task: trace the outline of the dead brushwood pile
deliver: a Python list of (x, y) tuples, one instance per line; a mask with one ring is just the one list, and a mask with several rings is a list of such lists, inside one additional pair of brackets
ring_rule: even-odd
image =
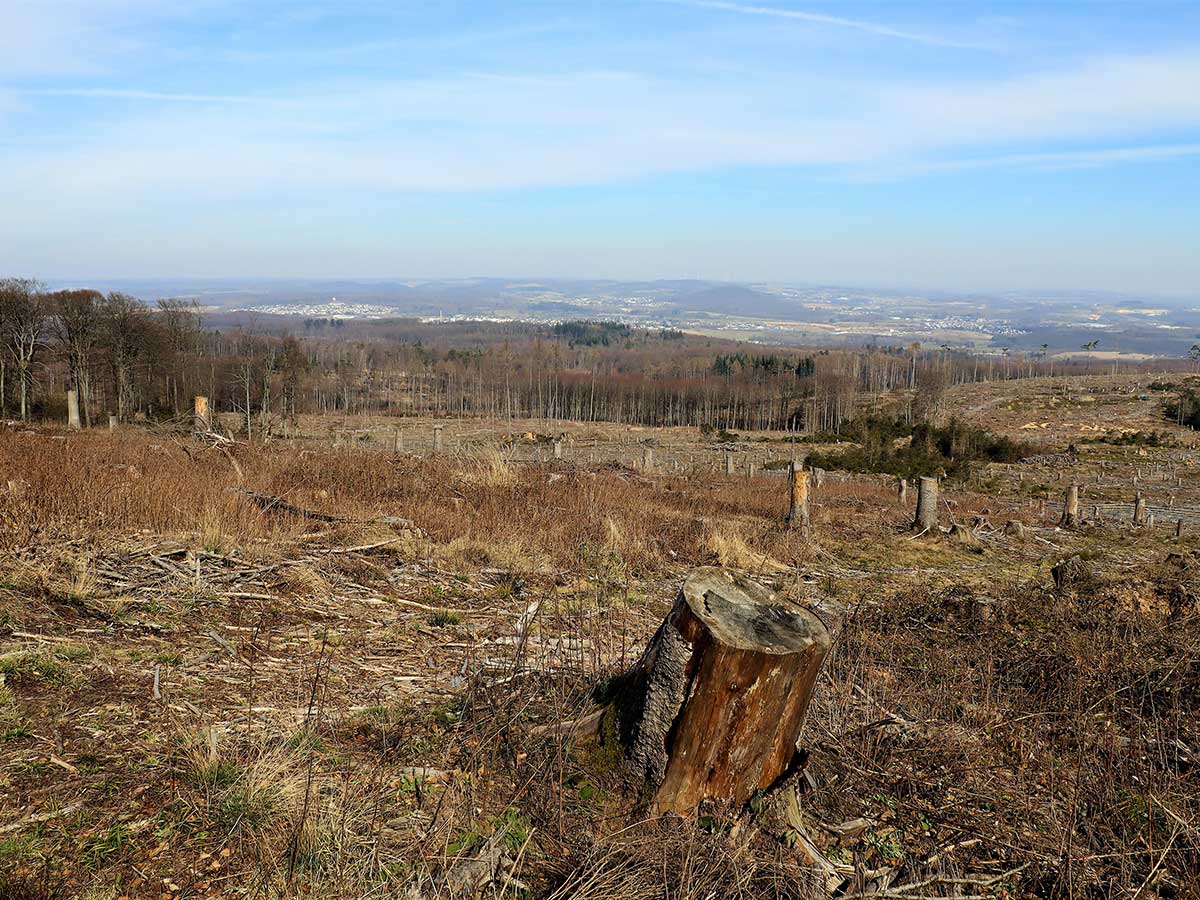
[[(1061, 530), (1055, 510), (1040, 511), (1013, 467), (985, 485), (942, 485), (941, 529), (916, 536), (911, 505), (884, 479), (830, 476), (812, 490), (810, 532), (788, 527), (785, 479), (673, 476), (669, 445), (655, 447), (656, 474), (566, 460), (516, 461), (496, 445), (436, 457), (304, 443), (221, 446), (127, 429), (105, 434), (0, 429), (0, 898), (466, 897), (607, 898), (1188, 898), (1200, 884), (1200, 578), (1190, 537), (1163, 528), (1093, 525)], [(654, 815), (652, 795), (596, 712), (635, 664), (691, 571), (707, 564), (730, 569), (796, 608), (832, 604), (844, 609), (787, 772), (744, 802), (705, 802), (694, 815)], [(1055, 565), (1073, 558), (1071, 578), (1051, 576)], [(971, 543), (949, 539), (955, 525), (972, 533)]]

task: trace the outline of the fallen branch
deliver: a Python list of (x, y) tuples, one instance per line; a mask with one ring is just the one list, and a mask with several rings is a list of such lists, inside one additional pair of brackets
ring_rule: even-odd
[(352, 521), (345, 517), (332, 515), (302, 508), (288, 502), (277, 496), (261, 493), (245, 488), (238, 487), (226, 489), (231, 492), (241, 494), (248, 497), (264, 512), (282, 512), (319, 521), (335, 523), (342, 523)]

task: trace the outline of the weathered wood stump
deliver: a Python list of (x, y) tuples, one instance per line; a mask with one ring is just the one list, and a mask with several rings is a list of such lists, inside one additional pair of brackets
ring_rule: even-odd
[(209, 433), (212, 429), (211, 415), (208, 396), (196, 396), (194, 399), (194, 407), (193, 424), (194, 430), (198, 433)]
[(936, 529), (938, 524), (938, 480), (933, 477), (920, 477), (918, 485), (918, 494), (916, 514), (914, 519), (913, 528), (925, 531), (931, 531)]
[(66, 393), (66, 400), (68, 415), (68, 427), (74, 430), (81, 430), (81, 421), (78, 394), (76, 390), (68, 390)]
[(1060, 526), (1066, 528), (1073, 528), (1078, 524), (1079, 518), (1079, 488), (1077, 484), (1070, 484), (1066, 490), (1064, 498), (1064, 505), (1062, 517), (1060, 521)]
[(644, 778), (652, 791), (652, 811), (692, 816), (704, 800), (742, 805), (757, 791), (768, 788), (788, 770), (797, 752), (796, 744), (820, 668), (832, 643), (828, 628), (812, 610), (786, 605), (761, 585), (716, 567), (696, 568), (686, 580), (671, 611), (637, 663), (618, 685), (613, 706), (618, 736), (633, 775)]
[(799, 530), (804, 537), (808, 537), (811, 533), (811, 518), (809, 504), (809, 473), (802, 470), (797, 462), (793, 461), (789, 468), (789, 511), (786, 519), (789, 528)]
[(1139, 494), (1135, 496), (1133, 513), (1132, 518), (1133, 524), (1137, 526), (1144, 526), (1146, 517), (1146, 500)]

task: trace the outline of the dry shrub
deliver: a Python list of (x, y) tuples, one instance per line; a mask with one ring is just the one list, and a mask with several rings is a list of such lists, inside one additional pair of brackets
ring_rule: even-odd
[(453, 475), (455, 481), (463, 486), (482, 488), (507, 488), (513, 486), (518, 480), (519, 476), (516, 468), (505, 459), (499, 448), (486, 448), (469, 460), (468, 464), (456, 470)]
[(625, 830), (614, 839), (585, 849), (576, 865), (547, 896), (548, 900), (708, 900), (720, 897), (751, 897), (763, 900), (817, 900), (828, 895), (812, 870), (800, 864), (797, 857), (763, 835), (734, 841), (720, 830), (710, 834), (679, 820), (663, 819), (640, 823)]
[(529, 575), (552, 571), (550, 562), (539, 548), (530, 545), (519, 539), (492, 541), (464, 538), (456, 538), (447, 545), (437, 548), (435, 552), (438, 559), (457, 569), (478, 571), (487, 568), (497, 568), (514, 574)]
[(706, 546), (721, 566), (750, 571), (787, 571), (788, 566), (770, 557), (769, 553), (756, 551), (748, 545), (738, 525), (731, 523), (724, 523), (715, 525), (709, 525), (705, 535)]
[(369, 792), (324, 765), (311, 745), (319, 739), (304, 731), (289, 740), (267, 739), (232, 741), (224, 745), (212, 730), (184, 741), (183, 756), (184, 779), (194, 791), (213, 828), (252, 846), (264, 881), (301, 876), (310, 880), (305, 894), (312, 895), (314, 887), (351, 884), (369, 877), (374, 869)]
[(286, 588), (295, 595), (325, 597), (331, 593), (331, 586), (328, 580), (313, 566), (303, 563), (296, 563), (282, 567), (279, 572), (279, 579)]

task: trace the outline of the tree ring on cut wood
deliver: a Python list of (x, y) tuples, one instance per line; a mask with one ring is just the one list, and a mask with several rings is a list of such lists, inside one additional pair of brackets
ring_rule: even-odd
[(653, 810), (691, 815), (705, 799), (744, 804), (757, 791), (766, 789), (787, 771), (796, 753), (796, 743), (819, 670), (831, 644), (829, 630), (813, 610), (787, 605), (759, 583), (718, 568), (695, 569), (687, 578), (669, 615), (655, 634), (639, 661), (616, 687), (615, 704), (618, 732), (629, 768), (653, 787)]

